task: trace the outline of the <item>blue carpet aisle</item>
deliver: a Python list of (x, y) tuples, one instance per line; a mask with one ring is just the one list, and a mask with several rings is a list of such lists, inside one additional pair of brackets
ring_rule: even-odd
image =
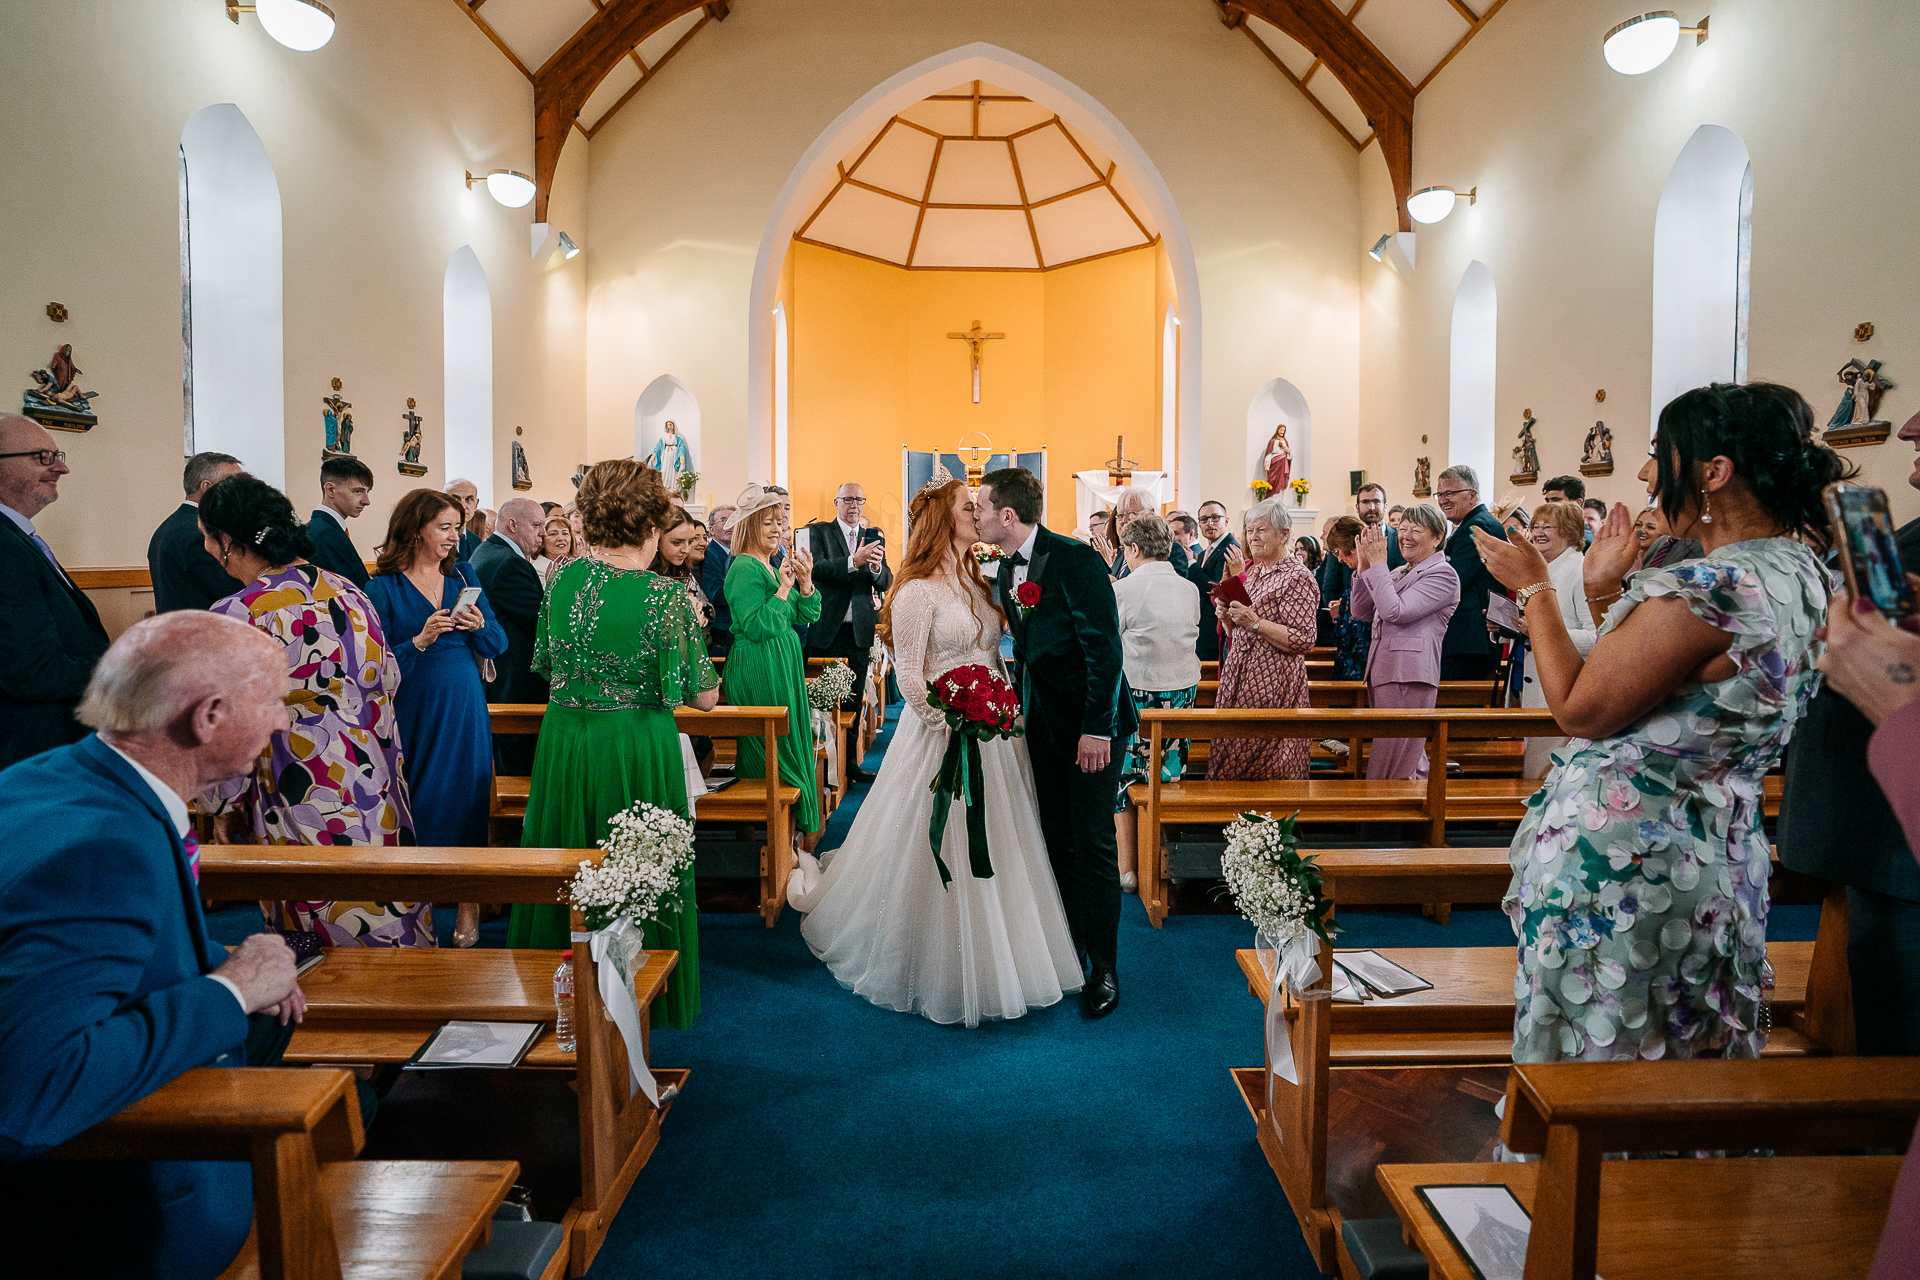
[[(1260, 1063), (1260, 1013), (1231, 954), (1251, 942), (1251, 928), (1235, 916), (1176, 916), (1155, 932), (1131, 895), (1122, 921), (1120, 1009), (1101, 1023), (1082, 1020), (1075, 997), (1017, 1020), (967, 1030), (877, 1008), (843, 989), (809, 953), (792, 910), (770, 931), (753, 915), (706, 914), (701, 921), (703, 1012), (693, 1029), (654, 1033), (654, 1061), (693, 1072), (592, 1271), (598, 1277), (1099, 1276), (1318, 1277), (1227, 1070)], [(1511, 945), (1511, 929), (1498, 911), (1457, 909), (1445, 929), (1413, 912), (1349, 912), (1344, 942), (1356, 946)], [(1770, 933), (1777, 938), (1812, 938), (1818, 907), (1776, 907)], [(258, 911), (236, 906), (215, 918), (226, 941), (258, 928)], [(844, 840), (858, 800), (830, 819), (823, 848)], [(490, 921), (482, 945), (503, 945), (504, 924)], [(454, 919), (451, 908), (435, 913), (446, 946)]]

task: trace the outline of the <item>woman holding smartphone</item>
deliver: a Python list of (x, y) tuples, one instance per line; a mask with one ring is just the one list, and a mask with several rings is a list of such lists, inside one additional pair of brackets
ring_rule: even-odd
[[(395, 703), (417, 844), (425, 847), (486, 845), (492, 769), (490, 725), (479, 663), (505, 654), (507, 635), (491, 613), (469, 566), (458, 560), (462, 510), (457, 500), (435, 490), (415, 489), (396, 504), (367, 591), (399, 663), (400, 683)], [(478, 904), (461, 903), (455, 934), (456, 945), (471, 946), (478, 938)]]
[(1765, 956), (1769, 851), (1761, 814), (1762, 778), (1779, 758), (1816, 685), (1816, 634), (1828, 607), (1828, 576), (1815, 553), (1830, 541), (1820, 491), (1849, 470), (1833, 451), (1813, 440), (1813, 412), (1797, 393), (1780, 385), (1715, 385), (1683, 393), (1661, 412), (1652, 455), (1640, 472), (1675, 535), (1701, 539), (1702, 558), (1629, 574), (1640, 551), (1626, 507), (1616, 504), (1585, 556), (1582, 590), (1600, 629), (1584, 660), (1568, 627), (1546, 562), (1536, 546), (1473, 535), (1491, 573), (1519, 595), (1546, 704), (1574, 737), (1530, 805), (1510, 847), (1514, 878), (1503, 903), (1520, 942), (1513, 1058), (1518, 1062), (1757, 1056), (1765, 1042), (1759, 1007), (1771, 975)]

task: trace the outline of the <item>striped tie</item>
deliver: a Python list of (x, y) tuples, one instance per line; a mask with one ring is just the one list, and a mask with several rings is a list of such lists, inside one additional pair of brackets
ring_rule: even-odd
[(196, 886), (199, 880), (200, 846), (194, 833), (190, 828), (183, 837), (183, 841), (191, 876)]

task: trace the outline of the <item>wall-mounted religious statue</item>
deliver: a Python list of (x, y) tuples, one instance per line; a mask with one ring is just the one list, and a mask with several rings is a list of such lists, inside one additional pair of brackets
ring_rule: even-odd
[(352, 455), (352, 434), (354, 427), (350, 410), (352, 404), (341, 397), (342, 381), (336, 377), (331, 380), (332, 394), (322, 398), (325, 436), (322, 459)]
[(1532, 484), (1538, 479), (1539, 465), (1534, 430), (1536, 422), (1529, 409), (1523, 411), (1523, 419), (1516, 446), (1512, 449), (1513, 470), (1510, 476), (1511, 481), (1518, 484)]
[(668, 420), (663, 425), (663, 434), (644, 461), (661, 473), (662, 482), (671, 492), (682, 489), (682, 478), (697, 473), (691, 445), (685, 437), (679, 434), (674, 421)]
[(1431, 496), (1430, 477), (1430, 462), (1427, 456), (1416, 457), (1413, 485), (1411, 492), (1414, 497), (1425, 498)]
[(414, 398), (409, 397), (406, 402), (408, 412), (401, 415), (406, 425), (403, 430), (402, 454), (397, 467), (400, 474), (416, 477), (426, 475), (427, 468), (419, 461), (423, 440), (421, 425), (422, 417), (415, 411), (416, 403)]
[(1279, 495), (1290, 483), (1293, 458), (1292, 450), (1287, 440), (1287, 427), (1285, 422), (1278, 424), (1261, 461), (1261, 469), (1273, 495)]
[(511, 461), (512, 473), (511, 486), (515, 491), (531, 491), (532, 485), (528, 461), (524, 450), (519, 440), (511, 441)]
[(1585, 476), (1602, 476), (1611, 475), (1613, 471), (1612, 436), (1604, 421), (1597, 421), (1586, 436), (1580, 470)]
[(576, 471), (571, 478), (572, 485), (578, 490), (589, 468), (587, 464), (582, 463), (577, 466)]
[(1894, 385), (1879, 376), (1880, 360), (1862, 361), (1855, 357), (1840, 368), (1836, 374), (1845, 391), (1825, 431), (1824, 442), (1833, 447), (1855, 447), (1885, 442), (1891, 431), (1891, 423), (1877, 418), (1881, 395)]
[(31, 371), (35, 386), (24, 390), (22, 414), (51, 429), (84, 432), (98, 424), (89, 402), (100, 393), (81, 390), (76, 381), (82, 372), (73, 363), (71, 344), (63, 344), (56, 350), (45, 368)]

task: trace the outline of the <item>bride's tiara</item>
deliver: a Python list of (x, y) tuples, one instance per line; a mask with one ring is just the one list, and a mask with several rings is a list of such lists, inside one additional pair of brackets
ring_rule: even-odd
[(930, 480), (915, 494), (915, 501), (932, 491), (952, 482), (954, 478), (941, 461), (936, 460)]

